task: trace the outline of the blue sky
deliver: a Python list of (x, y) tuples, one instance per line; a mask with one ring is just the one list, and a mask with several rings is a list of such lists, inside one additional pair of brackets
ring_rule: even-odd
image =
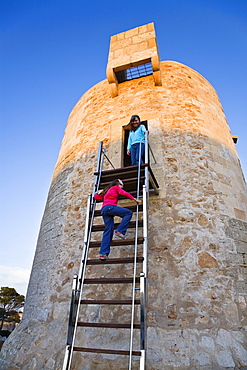
[(246, 118), (247, 114), (246, 94), (247, 78), (246, 66), (247, 54), (247, 0), (142, 0), (118, 2), (110, 0), (85, 2), (85, 0), (0, 0), (0, 109), (1, 131), (1, 209), (0, 286), (14, 287), (21, 294), (25, 295), (40, 226), (52, 175), (69, 113), (79, 99), (89, 88), (105, 78), (110, 36), (150, 22), (154, 22), (159, 46), (161, 60), (172, 60), (180, 62), (194, 69), (204, 76), (216, 89), (224, 109), (232, 133), (239, 136), (237, 147), (243, 170), (247, 175), (247, 151), (245, 150), (247, 134)]

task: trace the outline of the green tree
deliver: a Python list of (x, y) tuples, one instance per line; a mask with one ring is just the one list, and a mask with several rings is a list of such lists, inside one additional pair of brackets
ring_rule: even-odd
[(24, 295), (19, 295), (14, 288), (5, 287), (1, 287), (0, 290), (0, 319), (1, 321), (0, 326), (0, 330), (2, 330), (3, 324), (5, 320), (10, 321), (12, 317), (12, 321), (17, 322), (18, 313), (20, 310), (24, 305), (25, 299)]

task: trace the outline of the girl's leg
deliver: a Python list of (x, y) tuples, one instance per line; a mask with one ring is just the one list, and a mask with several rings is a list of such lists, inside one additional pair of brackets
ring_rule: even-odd
[(145, 158), (145, 144), (143, 143), (141, 143), (141, 164), (144, 164)]
[(136, 159), (137, 145), (139, 144), (134, 144), (132, 145), (131, 146), (131, 150), (130, 148), (131, 156), (131, 164), (133, 165), (137, 165)]
[[(115, 207), (113, 206), (107, 206), (103, 208), (102, 216), (104, 221), (105, 227), (105, 228), (102, 239), (99, 253), (103, 255), (104, 254), (109, 254), (110, 252), (110, 245), (112, 240), (114, 229), (114, 216), (108, 214), (109, 209)], [(104, 209), (107, 208), (108, 208), (108, 209)]]
[(124, 235), (125, 235), (130, 221), (132, 217), (133, 212), (130, 210), (122, 207), (114, 206), (114, 210), (113, 211), (115, 216), (118, 216), (122, 218), (122, 220), (116, 230)]
[[(143, 159), (145, 150), (145, 145), (144, 143), (140, 143), (138, 144), (134, 144), (137, 145), (136, 152), (136, 165), (138, 165), (139, 163), (139, 156), (140, 158), (140, 164), (142, 164), (144, 163)], [(140, 147), (141, 144), (141, 148)], [(141, 149), (141, 153), (140, 152)]]

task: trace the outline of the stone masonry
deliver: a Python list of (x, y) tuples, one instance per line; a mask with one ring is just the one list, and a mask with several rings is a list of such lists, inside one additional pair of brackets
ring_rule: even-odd
[(109, 54), (107, 68), (106, 72), (108, 81), (110, 85), (111, 94), (113, 98), (118, 95), (118, 83), (115, 72), (123, 70), (128, 68), (137, 66), (151, 61), (153, 71), (154, 85), (161, 86), (160, 60), (159, 55), (154, 26), (153, 22), (148, 24), (118, 34), (111, 37)]
[[(72, 278), (78, 271), (82, 248), (87, 194), (92, 191), (98, 144), (102, 140), (108, 156), (117, 168), (123, 165), (123, 129), (132, 114), (137, 114), (148, 123), (150, 142), (156, 161), (150, 158), (151, 166), (160, 186), (160, 195), (150, 195), (149, 214), (149, 281), (147, 370), (189, 369), (247, 369), (247, 317), (246, 313), (247, 291), (247, 191), (235, 145), (216, 91), (204, 77), (185, 65), (172, 61), (160, 61), (161, 86), (155, 85), (153, 74), (118, 84), (118, 94), (113, 97), (111, 83), (106, 79), (89, 89), (80, 99), (70, 114), (54, 173), (40, 230), (22, 321), (5, 343), (1, 352), (0, 367), (5, 370), (21, 370), (61, 369), (65, 347)], [(74, 369), (127, 369), (126, 358), (100, 354), (94, 355), (76, 353)], [(103, 319), (117, 315), (124, 320), (126, 312), (122, 309), (118, 312), (96, 308), (86, 313), (92, 317), (99, 316)], [(102, 337), (90, 329), (80, 334), (88, 342), (101, 343)], [(103, 339), (106, 349), (109, 337), (115, 335), (116, 348), (124, 348), (127, 339), (118, 337), (112, 332), (104, 335)], [(110, 269), (102, 266), (95, 270), (95, 276), (107, 276)], [(91, 287), (87, 294), (101, 296), (97, 287)], [(128, 273), (127, 268), (121, 271), (114, 267), (119, 275)], [(120, 252), (112, 247), (112, 256), (118, 256)], [(119, 65), (125, 65), (125, 58), (119, 61)], [(134, 362), (134, 369), (138, 369), (138, 364)]]

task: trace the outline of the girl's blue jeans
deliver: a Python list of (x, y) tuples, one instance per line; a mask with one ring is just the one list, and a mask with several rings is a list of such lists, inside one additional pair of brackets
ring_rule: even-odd
[(145, 144), (143, 143), (134, 143), (136, 144), (132, 144), (130, 149), (131, 157), (131, 164), (133, 165), (137, 165), (139, 164), (139, 160), (140, 144), (141, 146), (141, 159), (140, 164), (142, 164), (144, 163), (143, 159), (145, 150)]
[(112, 205), (107, 205), (101, 209), (101, 214), (103, 218), (105, 226), (105, 228), (102, 239), (100, 249), (100, 254), (105, 254), (110, 253), (110, 245), (112, 240), (114, 229), (114, 216), (118, 216), (122, 218), (122, 220), (116, 230), (120, 232), (125, 235), (130, 221), (133, 213), (131, 210), (125, 208)]

